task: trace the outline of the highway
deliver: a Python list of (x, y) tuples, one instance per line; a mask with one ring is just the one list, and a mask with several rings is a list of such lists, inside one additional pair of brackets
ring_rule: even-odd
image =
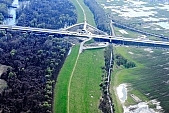
[(93, 38), (91, 37), (87, 38), (89, 39), (82, 41), (84, 42), (81, 42), (79, 50), (79, 53), (82, 53), (83, 49), (85, 48), (84, 45), (86, 42), (91, 40)]
[(65, 35), (70, 36), (88, 37), (104, 39), (112, 41), (115, 40), (113, 41), (118, 41), (131, 42), (138, 43), (149, 44), (153, 44), (160, 45), (169, 46), (169, 42), (163, 41), (157, 41), (141, 39), (136, 38), (138, 39), (129, 38), (121, 37), (106, 35), (100, 35), (89, 33), (83, 33), (68, 31), (64, 30), (60, 30), (46, 29), (38, 28), (26, 27), (16, 26), (0, 25), (0, 29), (10, 29), (12, 30), (27, 31), (39, 33), (42, 33), (57, 34)]
[[(74, 64), (73, 70), (70, 77), (68, 88), (68, 92), (67, 111), (69, 113), (69, 105), (70, 97), (69, 99), (70, 93), (71, 79), (72, 79), (77, 62), (80, 55), (84, 49), (105, 48), (108, 44), (107, 42), (105, 45), (93, 46), (94, 47), (87, 46), (89, 47), (84, 47), (85, 42), (86, 42), (94, 38), (102, 39), (108, 42), (118, 41), (121, 42), (127, 42), (138, 43), (147, 44), (156, 45), (165, 46), (169, 47), (169, 42), (161, 41), (156, 41), (138, 38), (137, 39), (121, 37), (117, 37), (114, 32), (114, 30), (111, 22), (112, 35), (109, 35), (88, 24), (86, 20), (86, 16), (84, 13), (84, 23), (81, 23), (73, 25), (65, 29), (58, 30), (50, 29), (37, 28), (29, 27), (16, 26), (4, 25), (0, 25), (0, 30), (14, 30), (23, 32), (27, 32), (42, 33), (55, 34), (59, 34), (67, 36), (75, 36), (89, 38), (81, 42), (78, 55), (76, 59), (75, 66)], [(83, 33), (73, 31), (69, 31), (67, 30), (72, 28), (80, 25), (83, 25), (83, 29), (82, 30), (86, 31)], [(90, 27), (98, 31), (98, 32), (103, 35), (93, 34), (91, 32), (87, 31), (87, 28), (85, 27)], [(110, 106), (112, 102), (111, 101), (109, 97), (109, 100)], [(111, 105), (111, 112), (113, 113), (113, 109)], [(110, 75), (110, 70), (109, 73)]]

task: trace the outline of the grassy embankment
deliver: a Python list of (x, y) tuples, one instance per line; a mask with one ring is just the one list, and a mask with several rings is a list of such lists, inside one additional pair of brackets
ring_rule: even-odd
[[(71, 54), (69, 55), (64, 64), (58, 76), (57, 82), (55, 88), (54, 104), (53, 111), (56, 113), (66, 113), (67, 111), (67, 94), (68, 84), (72, 70), (74, 66), (78, 52), (78, 46), (75, 46), (72, 50)], [(80, 3), (84, 9), (86, 13), (88, 23), (94, 26), (96, 26), (94, 20), (93, 16), (89, 9), (88, 8), (83, 2), (82, 0), (79, 0)], [(75, 6), (77, 11), (78, 17), (78, 23), (80, 23), (84, 21), (84, 17), (83, 12), (78, 4), (76, 0), (71, 0), (72, 2)], [(97, 106), (94, 107), (96, 108), (99, 107), (95, 104), (97, 103), (98, 105), (99, 95), (100, 97), (99, 87), (97, 90), (98, 92), (96, 96), (92, 98), (97, 101), (93, 101), (92, 100), (92, 104)], [(75, 70), (78, 70), (82, 68), (85, 70), (86, 70), (86, 74), (90, 74), (88, 73), (92, 70), (88, 70), (84, 67), (78, 67), (82, 65), (77, 65), (77, 69)], [(93, 63), (89, 60), (88, 62), (88, 54), (85, 59), (86, 62), (91, 63)], [(97, 83), (97, 87), (98, 86), (100, 81), (99, 81), (97, 81), (94, 86), (95, 87)], [(88, 92), (89, 90), (88, 88), (83, 91)], [(100, 74), (97, 75), (99, 76), (97, 76), (99, 79), (100, 80)], [(82, 95), (83, 97), (83, 94), (84, 93), (80, 92)], [(79, 62), (85, 62), (80, 60)], [(72, 78), (72, 81), (74, 81), (74, 78)], [(100, 72), (97, 72), (93, 74), (99, 73)], [(74, 87), (73, 90), (77, 88), (75, 87)], [(75, 95), (71, 93), (70, 95)], [(80, 80), (83, 82), (83, 79)], [(103, 59), (102, 62), (104, 61)], [(101, 66), (99, 65), (98, 65), (97, 66)], [(80, 111), (81, 112), (84, 110)], [(101, 67), (97, 67), (99, 68)], [(96, 80), (98, 80), (97, 78)], [(92, 82), (91, 84), (93, 84)], [(86, 99), (88, 99), (87, 97)], [(89, 109), (88, 107), (87, 109)], [(80, 58), (81, 60), (81, 57)], [(84, 75), (85, 77), (85, 74)], [(75, 79), (76, 81), (76, 78)]]
[(67, 57), (65, 62), (58, 76), (57, 81), (56, 83), (54, 92), (55, 92), (53, 108), (54, 113), (66, 113), (67, 111), (67, 92), (69, 79), (75, 63), (79, 48), (78, 44), (76, 47), (75, 45), (72, 49), (72, 50), (71, 54)]
[(101, 97), (101, 92), (99, 86), (99, 85), (101, 81), (101, 76), (102, 72), (101, 70), (101, 66), (104, 66), (104, 62), (103, 49), (96, 49), (94, 50), (87, 50), (83, 53), (81, 54), (77, 63), (77, 66), (74, 73), (71, 84), (70, 97), (70, 113), (96, 113), (100, 112), (98, 109), (99, 101), (100, 95)]
[[(99, 100), (101, 93), (99, 89), (99, 84), (101, 80), (101, 74), (102, 74), (101, 70), (101, 66), (105, 65), (104, 64), (103, 49), (97, 49), (95, 50), (86, 50), (84, 53), (80, 54), (80, 56), (77, 63), (76, 68), (72, 77), (72, 79), (70, 89), (70, 98), (69, 107), (70, 111), (68, 112), (72, 113), (91, 112), (101, 112), (98, 110)], [(78, 0), (84, 9), (85, 11), (88, 23), (92, 25), (92, 26), (96, 26), (94, 20), (93, 15), (89, 9), (83, 2), (83, 0)], [(77, 10), (81, 10), (79, 6), (75, 0), (74, 1), (72, 0), (77, 9)], [(78, 16), (78, 23), (83, 18), (82, 16)]]
[[(78, 0), (81, 5), (83, 8), (86, 14), (87, 23), (88, 23), (93, 26), (96, 27), (95, 20), (94, 22), (94, 17), (92, 13), (88, 7), (84, 4), (83, 0)], [(77, 23), (81, 23), (84, 22), (84, 17), (83, 12), (81, 8), (78, 4), (76, 0), (70, 0), (74, 5), (75, 6), (77, 11), (78, 19)]]
[[(99, 84), (101, 81), (101, 77), (102, 71), (101, 73), (101, 68), (104, 64), (103, 49), (98, 49), (94, 50), (87, 50), (83, 53), (80, 55), (72, 80), (71, 84), (70, 97), (70, 113), (89, 112), (99, 112), (98, 107), (99, 103), (99, 99), (101, 95), (101, 93), (99, 89)], [(55, 93), (54, 109), (54, 113), (66, 113), (67, 111), (66, 106), (67, 108), (67, 93), (68, 83), (77, 55), (78, 50), (78, 46), (77, 46), (72, 49), (72, 53), (69, 55), (64, 64), (62, 69), (59, 74), (58, 79), (56, 84)]]
[[(111, 89), (112, 89), (112, 92), (116, 92), (113, 89), (122, 83), (130, 83), (131, 85), (132, 86), (128, 86), (128, 95), (127, 100), (124, 105), (127, 105), (136, 104), (131, 97), (130, 94), (134, 94), (142, 100), (145, 101), (156, 99), (161, 102), (161, 104), (165, 110), (169, 110), (168, 109), (167, 105), (169, 104), (168, 95), (168, 89), (169, 89), (167, 85), (164, 81), (169, 79), (169, 77), (167, 74), (169, 71), (167, 67), (169, 66), (168, 62), (168, 58), (169, 54), (166, 51), (162, 50), (153, 50), (153, 52), (143, 50), (146, 48), (142, 48), (128, 47), (130, 48), (124, 47), (116, 47), (114, 51), (115, 53), (119, 53), (126, 58), (136, 63), (137, 67), (129, 69), (120, 68), (114, 67), (115, 71), (113, 72)], [(121, 106), (117, 96), (113, 93), (113, 98), (115, 105), (115, 107), (118, 113), (122, 113), (122, 106)], [(130, 52), (134, 53), (132, 54), (128, 53)], [(145, 94), (149, 94), (150, 95), (145, 95)], [(150, 106), (152, 106), (151, 103)]]

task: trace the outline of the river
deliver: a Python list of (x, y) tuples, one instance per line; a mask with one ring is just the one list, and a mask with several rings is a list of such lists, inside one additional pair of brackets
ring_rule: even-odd
[(15, 25), (16, 23), (16, 9), (19, 7), (19, 3), (18, 0), (14, 0), (12, 4), (12, 6), (16, 6), (17, 8), (9, 8), (9, 14), (13, 16), (13, 18), (9, 18), (4, 21), (4, 24), (7, 25)]

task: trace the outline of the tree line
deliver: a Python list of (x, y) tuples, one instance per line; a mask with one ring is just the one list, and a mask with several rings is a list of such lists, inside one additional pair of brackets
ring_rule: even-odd
[(125, 58), (120, 54), (117, 54), (115, 55), (116, 63), (119, 67), (120, 66), (122, 65), (126, 68), (131, 68), (136, 67), (136, 64), (134, 62), (130, 61)]
[(89, 8), (92, 12), (94, 16), (95, 22), (97, 26), (97, 28), (105, 32), (110, 33), (110, 29), (109, 22), (108, 18), (105, 12), (99, 5), (95, 0), (84, 0), (84, 2)]
[(76, 23), (77, 21), (77, 16), (75, 7), (71, 4), (69, 0), (34, 0), (30, 0), (30, 3), (24, 7), (24, 6), (19, 8), (17, 11), (17, 25), (22, 26), (28, 26), (33, 27), (46, 28), (55, 29), (64, 28), (65, 26), (69, 26)]
[[(111, 74), (114, 62), (113, 46), (111, 45), (109, 45), (105, 50), (104, 52), (105, 66), (102, 67), (102, 79), (101, 79), (102, 81), (99, 86), (100, 86), (100, 88), (102, 92), (102, 96), (100, 100), (99, 109), (104, 113), (112, 113), (114, 110), (115, 112), (114, 106), (112, 102), (112, 98), (111, 98), (109, 89), (110, 85)], [(110, 102), (111, 99), (111, 104)], [(111, 110), (112, 108), (112, 111)]]

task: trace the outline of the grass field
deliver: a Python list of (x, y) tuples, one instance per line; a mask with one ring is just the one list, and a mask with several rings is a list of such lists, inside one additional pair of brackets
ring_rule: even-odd
[[(126, 29), (119, 28), (114, 26), (114, 31), (115, 29), (116, 36), (122, 36), (128, 38), (138, 38), (142, 35), (144, 34), (134, 32)], [(146, 38), (152, 40), (157, 40), (155, 41), (161, 40), (163, 39), (151, 36), (147, 36)], [(123, 34), (118, 30), (124, 30), (129, 34)]]
[[(134, 32), (124, 29), (119, 28), (114, 26), (114, 29), (117, 36), (119, 35), (120, 36), (132, 38), (138, 38), (138, 36), (142, 35), (139, 33)], [(124, 30), (129, 34), (123, 34), (118, 30)]]
[(102, 72), (101, 70), (101, 66), (104, 66), (104, 62), (103, 49), (96, 49), (94, 50), (85, 50), (85, 52), (81, 54), (80, 55), (72, 80), (71, 84), (70, 97), (70, 113), (96, 113), (100, 112), (98, 108), (99, 103), (99, 99), (101, 95), (101, 93), (99, 85), (101, 81), (101, 76)]
[[(83, 8), (86, 14), (86, 18), (88, 23), (93, 26), (96, 27), (95, 20), (94, 22), (94, 17), (92, 13), (88, 7), (84, 4), (83, 0), (78, 0), (81, 5)], [(84, 22), (84, 17), (82, 9), (81, 9), (76, 0), (71, 0), (71, 1), (74, 5), (76, 8), (78, 16), (78, 20), (77, 23), (81, 23)]]
[[(121, 54), (126, 58), (130, 60), (135, 62), (137, 66), (136, 68), (128, 69), (119, 68), (115, 68), (115, 72), (113, 74), (112, 79), (112, 83), (111, 87), (113, 93), (113, 88), (118, 86), (119, 84), (124, 83), (129, 83), (132, 85), (127, 88), (131, 89), (128, 92), (128, 98), (126, 102), (125, 101), (125, 105), (136, 104), (133, 100), (129, 95), (130, 93), (134, 94), (142, 100), (146, 101), (154, 99), (156, 99), (161, 102), (161, 106), (165, 109), (166, 113), (168, 113), (169, 112), (169, 108), (166, 106), (169, 105), (169, 90), (168, 83), (169, 77), (168, 75), (169, 71), (168, 66), (169, 68), (169, 55), (167, 51), (166, 50), (158, 49), (152, 51), (154, 52), (147, 51), (147, 49), (145, 48), (125, 47), (116, 47), (115, 50), (116, 53), (120, 53)], [(113, 98), (115, 101), (115, 104), (116, 110), (119, 110), (119, 113), (121, 113), (122, 109), (119, 100), (115, 100), (117, 98), (114, 93)], [(131, 52), (134, 54), (129, 54), (129, 52)], [(149, 92), (149, 95), (145, 95), (148, 94)]]
[(78, 18), (77, 23), (81, 23), (84, 22), (84, 17), (83, 12), (81, 8), (78, 4), (76, 0), (69, 0), (72, 2), (76, 9)]
[(55, 92), (54, 98), (54, 102), (53, 113), (66, 113), (67, 111), (67, 95), (68, 83), (72, 70), (74, 66), (77, 55), (78, 54), (79, 46), (74, 46), (72, 49), (72, 50), (71, 54), (67, 57), (65, 62), (58, 76), (57, 81), (56, 83), (54, 92)]

